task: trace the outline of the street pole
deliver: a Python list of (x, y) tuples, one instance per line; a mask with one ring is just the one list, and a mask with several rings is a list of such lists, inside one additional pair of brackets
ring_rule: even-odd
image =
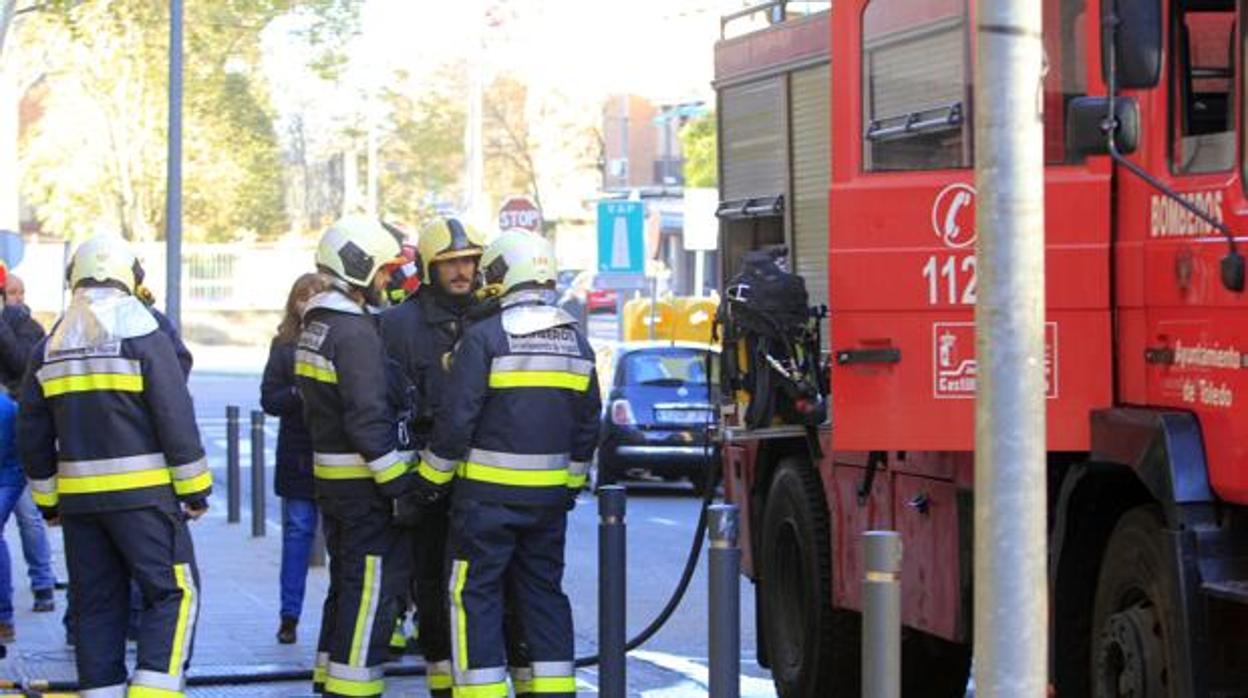
[(709, 695), (715, 698), (740, 698), (740, 565), (741, 551), (738, 543), (739, 513), (735, 504), (718, 504), (709, 506), (707, 532), (709, 540), (708, 563), (708, 590), (709, 608), (708, 631)]
[(599, 610), (599, 685), (601, 698), (623, 698), (626, 694), (626, 521), (626, 491), (621, 485), (610, 485), (599, 488)]
[(903, 546), (900, 534), (895, 531), (877, 530), (863, 532), (862, 538), (865, 573), (862, 583), (862, 697), (867, 698), (901, 698), (901, 599), (900, 578)]
[(169, 60), (167, 188), (166, 211), (166, 313), (175, 328), (180, 328), (181, 295), (182, 180), (182, 112), (183, 90), (183, 0), (170, 0), (170, 37)]
[(977, 0), (977, 59), (975, 63), (975, 123), (979, 290), (976, 309), (977, 390), (974, 519), (974, 667), (977, 693), (984, 696), (1045, 697), (1047, 686), (1046, 469), (1046, 434), (1044, 218), (1041, 3), (1030, 0)]

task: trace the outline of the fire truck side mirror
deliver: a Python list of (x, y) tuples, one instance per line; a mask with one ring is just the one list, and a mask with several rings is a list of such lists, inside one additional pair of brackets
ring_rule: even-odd
[(1163, 28), (1161, 4), (1159, 0), (1105, 0), (1102, 6), (1102, 69), (1105, 82), (1110, 83), (1110, 70), (1115, 70), (1116, 86), (1122, 89), (1143, 89), (1155, 87), (1159, 82), (1162, 59), (1162, 35)]
[[(1072, 99), (1068, 104), (1066, 119), (1066, 145), (1068, 154), (1078, 159), (1091, 156), (1108, 154), (1108, 126), (1109, 101), (1107, 97), (1097, 96), (1083, 96)], [(1138, 101), (1133, 98), (1118, 97), (1115, 101), (1114, 137), (1118, 151), (1123, 154), (1129, 154), (1135, 151), (1138, 145), (1140, 126)]]

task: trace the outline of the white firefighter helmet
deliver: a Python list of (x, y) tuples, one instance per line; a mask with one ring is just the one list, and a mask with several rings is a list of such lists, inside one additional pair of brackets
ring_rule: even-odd
[(81, 282), (89, 280), (101, 283), (113, 282), (120, 285), (127, 293), (134, 294), (136, 287), (137, 257), (128, 243), (118, 235), (106, 233), (97, 235), (80, 244), (71, 259), (68, 275), (68, 282), (71, 289), (76, 288)]
[(401, 257), (401, 242), (376, 219), (360, 215), (350, 215), (340, 219), (330, 226), (321, 237), (316, 253), (316, 264), (331, 275), (353, 286), (365, 289), (370, 287), (377, 271), (384, 265)]
[(487, 247), (480, 260), (480, 267), (486, 290), (503, 296), (519, 288), (539, 288), (551, 286), (556, 280), (554, 249), (544, 237), (523, 229), (511, 229), (504, 232)]

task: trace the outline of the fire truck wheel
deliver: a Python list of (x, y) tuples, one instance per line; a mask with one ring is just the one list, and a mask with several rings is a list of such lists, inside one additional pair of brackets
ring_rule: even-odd
[(831, 608), (831, 565), (828, 516), (818, 473), (800, 459), (785, 459), (773, 478), (762, 526), (762, 617), (772, 673), (780, 698), (822, 698), (857, 697), (860, 693), (860, 629), (858, 614)]
[(1177, 611), (1181, 606), (1177, 573), (1162, 547), (1162, 521), (1155, 507), (1145, 506), (1130, 510), (1119, 520), (1109, 540), (1101, 565), (1093, 612), (1091, 666), (1093, 695), (1099, 698), (1122, 696), (1177, 696), (1180, 690), (1173, 682), (1173, 659), (1181, 649), (1177, 631)]

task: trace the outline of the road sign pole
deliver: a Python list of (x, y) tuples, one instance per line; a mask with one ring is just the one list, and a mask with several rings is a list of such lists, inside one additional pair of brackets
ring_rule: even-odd
[(977, 391), (974, 520), (974, 667), (977, 692), (987, 696), (1045, 696), (1047, 687), (1046, 510), (1046, 433), (1043, 113), (1040, 97), (1043, 77), (1042, 8), (1035, 0), (977, 0), (977, 59), (975, 63), (975, 122), (979, 292), (976, 307)]

